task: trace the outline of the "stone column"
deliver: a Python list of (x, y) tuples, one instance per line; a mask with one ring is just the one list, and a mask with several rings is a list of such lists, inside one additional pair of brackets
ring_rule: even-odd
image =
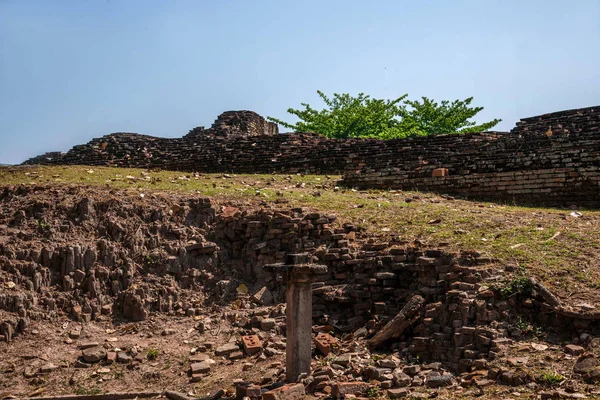
[(327, 273), (327, 266), (308, 263), (308, 254), (287, 254), (286, 259), (286, 264), (265, 265), (265, 270), (282, 275), (287, 284), (286, 297), (286, 379), (290, 382), (296, 382), (301, 374), (309, 374), (311, 365), (312, 321), (312, 282), (318, 279), (317, 275)]

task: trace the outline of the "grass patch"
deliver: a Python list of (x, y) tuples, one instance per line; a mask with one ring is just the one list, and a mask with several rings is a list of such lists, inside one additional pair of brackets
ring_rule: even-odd
[[(127, 189), (144, 194), (160, 191), (173, 191), (198, 196), (210, 196), (218, 206), (228, 204), (260, 206), (263, 202), (285, 201), (289, 207), (305, 207), (318, 211), (337, 214), (339, 222), (350, 222), (361, 227), (371, 236), (387, 240), (391, 234), (408, 244), (417, 241), (423, 247), (437, 247), (451, 252), (476, 250), (487, 255), (501, 263), (521, 266), (526, 276), (534, 276), (560, 295), (573, 301), (589, 301), (600, 286), (600, 211), (580, 210), (584, 216), (576, 218), (570, 216), (571, 210), (527, 207), (461, 200), (449, 200), (437, 195), (408, 191), (394, 191), (376, 190), (358, 191), (337, 187), (340, 176), (251, 174), (195, 174), (171, 171), (154, 171), (139, 169), (69, 166), (48, 167), (44, 166), (27, 167), (0, 167), (0, 182), (5, 185), (82, 184), (107, 188)], [(526, 290), (519, 282), (513, 282), (506, 290), (508, 295)], [(40, 231), (45, 228), (40, 221)]]

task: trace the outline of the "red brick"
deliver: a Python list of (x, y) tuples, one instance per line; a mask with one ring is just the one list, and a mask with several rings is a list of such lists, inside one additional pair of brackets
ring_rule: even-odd
[(315, 345), (320, 352), (326, 357), (331, 351), (332, 345), (336, 345), (338, 342), (338, 340), (330, 335), (325, 333), (319, 333), (314, 339)]
[(264, 393), (262, 399), (265, 400), (297, 400), (302, 399), (305, 395), (305, 390), (304, 385), (299, 383), (300, 384), (288, 384), (276, 389)]
[(409, 394), (409, 389), (405, 388), (398, 388), (396, 389), (388, 389), (387, 392), (387, 396), (391, 399), (406, 398)]
[(437, 168), (432, 171), (432, 176), (435, 177), (444, 177), (449, 175), (448, 173), (448, 169), (446, 168)]
[(241, 400), (245, 397), (256, 398), (261, 398), (261, 387), (257, 385), (244, 383), (236, 385), (236, 399)]
[(334, 398), (339, 398), (345, 395), (351, 394), (352, 395), (358, 395), (364, 393), (370, 387), (369, 383), (356, 381), (354, 382), (343, 382), (335, 384), (332, 389), (332, 394)]
[(242, 341), (244, 350), (248, 355), (252, 355), (258, 353), (262, 350), (262, 344), (258, 336), (256, 335), (249, 335), (247, 336), (242, 336)]
[(117, 355), (117, 354), (118, 353), (110, 351), (112, 352), (107, 352), (106, 361), (107, 364), (113, 364), (115, 361), (116, 363)]

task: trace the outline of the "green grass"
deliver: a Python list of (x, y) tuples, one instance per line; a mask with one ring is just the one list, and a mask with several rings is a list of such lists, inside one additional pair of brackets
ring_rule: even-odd
[[(229, 204), (257, 206), (262, 202), (286, 201), (288, 207), (305, 207), (319, 211), (337, 214), (339, 223), (350, 222), (365, 229), (370, 236), (387, 240), (392, 233), (407, 244), (417, 241), (427, 248), (438, 247), (449, 251), (476, 250), (498, 260), (496, 265), (509, 264), (522, 269), (525, 276), (533, 275), (565, 297), (587, 301), (590, 293), (600, 288), (600, 211), (580, 210), (584, 217), (574, 218), (569, 215), (572, 210), (526, 207), (461, 200), (447, 200), (438, 195), (405, 191), (384, 191), (380, 190), (358, 191), (336, 187), (339, 176), (293, 175), (276, 175), (194, 174), (170, 171), (152, 171), (136, 169), (89, 167), (0, 167), (0, 184), (13, 185), (81, 184), (102, 187), (128, 189), (142, 193), (170, 191), (193, 195), (209, 196), (219, 205)], [(438, 219), (440, 223), (429, 223)]]

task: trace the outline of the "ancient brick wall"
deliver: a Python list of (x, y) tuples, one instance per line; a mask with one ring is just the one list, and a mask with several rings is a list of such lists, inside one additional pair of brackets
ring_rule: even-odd
[[(382, 141), (371, 139), (328, 139), (312, 133), (277, 134), (276, 127), (250, 111), (222, 113), (210, 129), (195, 128), (181, 139), (167, 139), (129, 133), (112, 134), (75, 147), (61, 157), (32, 159), (25, 163), (103, 165), (207, 172), (344, 174), (341, 183), (349, 187), (432, 191), (468, 197), (523, 203), (535, 203), (552, 206), (573, 205), (591, 207), (600, 207), (600, 107), (566, 111), (522, 119), (511, 132), (490, 132)], [(447, 171), (435, 177), (433, 171), (441, 168)]]
[[(521, 120), (510, 134), (484, 135), (477, 139), (477, 134), (464, 136), (450, 135), (431, 138), (373, 143), (369, 153), (362, 152), (355, 155), (351, 166), (345, 171), (343, 180), (346, 185), (363, 189), (370, 188), (432, 191), (469, 197), (500, 200), (521, 203), (535, 203), (554, 206), (569, 205), (600, 207), (600, 107), (566, 111)], [(447, 169), (446, 176), (435, 176), (433, 171), (440, 168)]]

